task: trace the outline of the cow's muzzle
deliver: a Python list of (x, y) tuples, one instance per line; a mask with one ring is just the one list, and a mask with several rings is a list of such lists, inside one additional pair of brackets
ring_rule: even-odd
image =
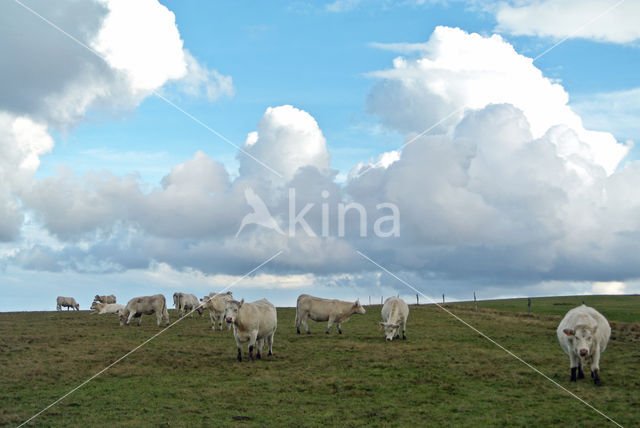
[(227, 323), (232, 323), (233, 321), (231, 317), (227, 317), (226, 320)]
[(586, 357), (588, 354), (588, 349), (580, 349), (579, 353), (581, 357)]

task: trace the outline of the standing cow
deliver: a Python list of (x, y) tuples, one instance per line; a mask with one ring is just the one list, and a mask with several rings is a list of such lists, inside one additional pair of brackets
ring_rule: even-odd
[(162, 294), (155, 294), (157, 295), (149, 296), (137, 297), (130, 300), (122, 311), (119, 312), (120, 324), (121, 326), (128, 325), (133, 318), (138, 318), (138, 326), (140, 326), (142, 315), (150, 315), (155, 313), (157, 318), (157, 325), (160, 326), (163, 318), (168, 326), (170, 321), (165, 298)]
[(191, 312), (191, 316), (193, 319), (193, 315), (192, 311), (197, 310), (201, 316), (203, 310), (198, 299), (195, 295), (186, 293), (176, 292), (173, 296), (174, 305), (178, 312), (180, 318), (187, 314), (187, 313)]
[(57, 299), (57, 308), (56, 306), (57, 311), (61, 311), (62, 306), (67, 308), (68, 311), (71, 308), (76, 309), (74, 310), (79, 311), (79, 305), (73, 297), (68, 297), (58, 296)]
[(114, 304), (116, 303), (116, 299), (115, 295), (97, 295), (94, 297), (94, 301), (96, 302), (108, 304)]
[(263, 346), (266, 340), (268, 347), (268, 356), (272, 356), (272, 348), (274, 336), (277, 326), (277, 314), (275, 306), (265, 299), (250, 303), (245, 303), (243, 298), (240, 302), (232, 300), (226, 302), (225, 316), (226, 322), (233, 325), (234, 336), (238, 350), (237, 359), (240, 363), (242, 360), (242, 343), (248, 342), (249, 360), (253, 362), (253, 353), (254, 346), (258, 348), (256, 358), (260, 359)]
[(594, 309), (583, 304), (569, 311), (560, 323), (557, 329), (557, 336), (562, 348), (570, 356), (571, 381), (584, 378), (583, 366), (590, 361), (591, 375), (595, 385), (600, 386), (599, 369), (600, 354), (605, 350), (611, 333), (611, 329), (608, 322), (604, 316)]
[(384, 328), (387, 341), (391, 341), (395, 338), (399, 338), (398, 328), (402, 325), (402, 339), (405, 340), (406, 338), (405, 332), (407, 319), (409, 312), (409, 308), (405, 301), (397, 297), (389, 297), (385, 301), (381, 311), (383, 322), (379, 323)]
[[(219, 294), (213, 293), (213, 292), (201, 299), (203, 309), (204, 308), (209, 309), (212, 326), (212, 330), (214, 330), (219, 319), (219, 327), (222, 332), (223, 328), (224, 315), (226, 307), (226, 302), (233, 300), (232, 292), (228, 291), (228, 292)], [(231, 324), (229, 324), (229, 328), (231, 328)]]
[(332, 325), (335, 323), (339, 334), (342, 334), (341, 324), (349, 319), (352, 314), (363, 314), (367, 313), (358, 300), (354, 303), (331, 299), (325, 299), (303, 294), (297, 298), (296, 317), (296, 323), (297, 333), (300, 334), (300, 325), (304, 326), (305, 330), (309, 335), (308, 319), (319, 322), (328, 321), (326, 332), (328, 335)]

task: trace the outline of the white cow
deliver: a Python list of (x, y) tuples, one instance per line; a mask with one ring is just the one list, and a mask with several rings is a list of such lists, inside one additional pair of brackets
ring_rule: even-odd
[(594, 309), (583, 304), (569, 311), (560, 323), (557, 329), (557, 336), (562, 348), (570, 356), (571, 381), (584, 378), (582, 367), (590, 361), (591, 371), (591, 376), (597, 386), (601, 385), (599, 374), (599, 365), (600, 355), (606, 348), (611, 333), (611, 329), (608, 322), (604, 316)]
[(226, 305), (225, 316), (226, 322), (232, 324), (238, 352), (237, 359), (240, 363), (242, 360), (242, 343), (248, 342), (249, 360), (253, 362), (253, 357), (252, 353), (255, 345), (257, 349), (256, 359), (260, 359), (263, 346), (266, 340), (268, 347), (268, 356), (272, 356), (272, 348), (274, 336), (277, 326), (277, 314), (275, 306), (265, 299), (250, 303), (245, 303), (243, 298), (240, 302), (233, 300), (227, 301)]
[(383, 322), (379, 323), (384, 328), (387, 341), (391, 341), (395, 338), (399, 338), (398, 328), (402, 325), (402, 340), (406, 339), (405, 331), (407, 318), (409, 313), (409, 308), (405, 301), (397, 297), (389, 297), (385, 301), (381, 311)]
[(79, 305), (73, 297), (68, 297), (58, 296), (57, 299), (57, 308), (56, 306), (57, 311), (61, 311), (62, 306), (67, 308), (68, 311), (71, 308), (76, 309), (74, 310), (79, 311)]
[[(195, 295), (185, 293), (177, 292), (173, 294), (174, 305), (178, 312), (180, 318), (193, 310), (197, 310), (201, 316), (203, 308), (202, 310), (200, 303), (198, 299)], [(193, 318), (193, 313), (191, 313), (191, 317)]]
[(150, 315), (154, 313), (156, 314), (158, 327), (164, 318), (168, 326), (170, 321), (165, 298), (162, 294), (155, 294), (157, 295), (149, 296), (137, 297), (130, 300), (125, 307), (119, 313), (120, 321), (120, 325), (128, 325), (133, 318), (138, 318), (138, 327), (141, 323), (141, 319), (142, 315)]
[(115, 295), (106, 295), (100, 296), (102, 295), (97, 295), (94, 297), (94, 301), (97, 302), (101, 303), (112, 304), (116, 303), (116, 299)]
[(116, 303), (110, 304), (102, 303), (94, 301), (91, 306), (92, 314), (117, 314), (124, 309), (124, 306), (120, 304), (114, 304)]
[[(219, 327), (222, 332), (223, 328), (224, 315), (227, 301), (233, 300), (232, 292), (228, 291), (229, 292), (218, 294), (213, 292), (201, 299), (203, 309), (204, 308), (209, 309), (210, 313), (210, 317), (212, 324), (212, 330), (214, 330), (219, 319)], [(230, 329), (232, 324), (228, 324)]]
[(353, 303), (332, 299), (325, 299), (303, 294), (297, 298), (296, 319), (296, 323), (297, 333), (300, 334), (300, 325), (302, 324), (309, 335), (308, 319), (315, 321), (328, 321), (326, 332), (328, 334), (331, 327), (335, 322), (339, 334), (342, 334), (341, 324), (349, 319), (352, 314), (366, 314), (365, 308), (361, 306), (359, 300)]

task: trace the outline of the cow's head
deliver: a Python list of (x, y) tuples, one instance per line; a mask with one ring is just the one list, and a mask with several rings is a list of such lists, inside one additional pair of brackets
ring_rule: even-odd
[(583, 326), (578, 326), (573, 329), (566, 328), (563, 331), (569, 339), (570, 345), (574, 354), (580, 357), (583, 362), (591, 356), (595, 346), (595, 335), (597, 326)]
[(358, 299), (353, 305), (354, 310), (353, 308), (354, 313), (363, 315), (367, 312), (366, 311), (362, 305), (360, 303)]
[(120, 323), (120, 326), (124, 326), (126, 324), (128, 325), (127, 321), (129, 316), (129, 311), (125, 308), (118, 310), (118, 314)]
[(384, 328), (386, 340), (388, 341), (392, 341), (398, 334), (398, 330), (400, 326), (399, 324), (395, 324), (386, 322), (380, 322), (380, 325)]
[(240, 309), (244, 303), (244, 298), (240, 302), (233, 300), (226, 301), (224, 317), (227, 323), (234, 323), (237, 319), (238, 313)]
[(100, 303), (95, 301), (94, 301), (91, 306), (90, 309), (94, 311), (98, 311), (99, 309), (99, 307)]
[(77, 310), (79, 310), (79, 303), (75, 303), (74, 308)]

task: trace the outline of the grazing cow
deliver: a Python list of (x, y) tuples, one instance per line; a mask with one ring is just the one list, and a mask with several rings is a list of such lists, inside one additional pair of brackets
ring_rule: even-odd
[(407, 318), (409, 313), (409, 308), (405, 301), (397, 297), (389, 297), (385, 301), (381, 311), (383, 322), (379, 323), (384, 328), (387, 341), (391, 341), (395, 338), (399, 338), (398, 330), (401, 323), (402, 327), (402, 340), (406, 339), (405, 331)]
[[(185, 293), (177, 292), (173, 294), (174, 305), (178, 312), (180, 318), (193, 310), (197, 310), (201, 316), (203, 310), (198, 299), (195, 295)], [(193, 318), (193, 313), (191, 313), (191, 317)]]
[(114, 304), (116, 303), (116, 299), (115, 295), (105, 295), (101, 296), (97, 294), (94, 298), (95, 303), (96, 302), (108, 304)]
[[(212, 330), (215, 330), (217, 321), (219, 320), (219, 327), (221, 332), (223, 328), (224, 315), (227, 301), (233, 300), (232, 292), (228, 291), (228, 292), (220, 294), (213, 293), (213, 292), (201, 299), (202, 304), (202, 308), (209, 309), (212, 326)], [(227, 325), (231, 328), (231, 324)]]
[(119, 304), (107, 304), (94, 301), (91, 306), (92, 314), (117, 314), (124, 309), (124, 306)]
[(74, 310), (79, 311), (79, 305), (73, 297), (68, 297), (58, 296), (57, 299), (57, 311), (60, 311), (62, 307), (66, 307), (68, 311), (71, 308), (76, 309)]
[(584, 378), (583, 366), (590, 361), (591, 375), (595, 385), (600, 386), (599, 369), (600, 354), (605, 350), (611, 333), (611, 329), (608, 322), (604, 316), (594, 309), (583, 304), (569, 311), (560, 323), (557, 329), (557, 336), (562, 348), (570, 356), (571, 381)]
[(150, 315), (154, 313), (156, 314), (158, 327), (160, 326), (163, 318), (168, 326), (170, 321), (165, 298), (162, 294), (155, 294), (157, 295), (149, 296), (137, 297), (130, 300), (127, 304), (124, 309), (119, 312), (120, 322), (120, 326), (128, 325), (133, 318), (138, 318), (138, 327), (141, 323), (141, 319), (142, 315)]
[(272, 356), (272, 348), (274, 335), (277, 327), (277, 314), (275, 306), (265, 299), (250, 303), (245, 303), (243, 298), (240, 302), (232, 300), (226, 302), (225, 316), (226, 322), (232, 324), (238, 352), (237, 359), (240, 363), (242, 360), (242, 343), (248, 342), (249, 360), (253, 361), (253, 354), (254, 345), (257, 349), (256, 359), (260, 359), (263, 346), (266, 340), (268, 348), (268, 356)]
[(303, 294), (297, 298), (296, 319), (296, 323), (297, 333), (300, 334), (300, 325), (302, 324), (309, 335), (308, 319), (315, 321), (328, 321), (326, 333), (328, 335), (331, 327), (335, 322), (339, 334), (342, 334), (341, 324), (349, 319), (352, 314), (365, 314), (365, 309), (361, 305), (359, 300), (353, 303), (332, 299), (325, 299)]

